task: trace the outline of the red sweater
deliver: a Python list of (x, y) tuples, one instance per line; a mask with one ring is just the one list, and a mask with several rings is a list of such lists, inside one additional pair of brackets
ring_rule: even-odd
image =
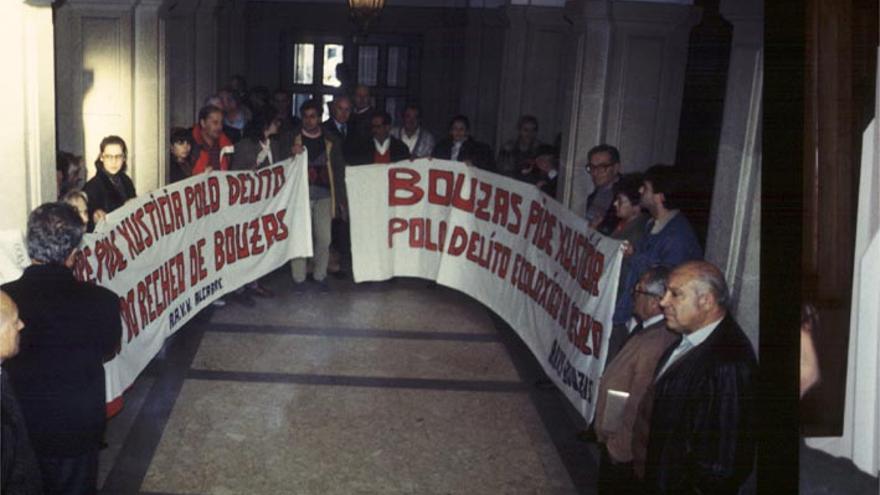
[[(192, 134), (196, 145), (193, 150), (195, 161), (192, 171), (193, 175), (199, 174), (205, 172), (206, 168), (214, 162), (214, 169), (228, 170), (229, 158), (229, 154), (224, 155), (220, 158), (221, 150), (227, 146), (231, 147), (233, 144), (224, 133), (221, 133), (219, 138), (212, 147), (208, 147), (202, 135), (200, 126), (197, 123), (192, 129)], [(212, 154), (216, 154), (217, 158), (212, 159)], [(219, 161), (219, 167), (217, 167), (217, 161)]]

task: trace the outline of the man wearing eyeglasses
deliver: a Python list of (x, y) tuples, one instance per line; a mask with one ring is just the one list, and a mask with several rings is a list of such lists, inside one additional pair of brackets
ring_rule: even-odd
[(594, 190), (587, 198), (586, 218), (589, 223), (590, 227), (597, 230), (605, 235), (609, 235), (617, 225), (616, 213), (613, 206), (614, 196), (613, 188), (619, 177), (620, 169), (620, 155), (618, 150), (613, 146), (606, 144), (601, 144), (592, 148), (588, 153), (588, 162), (586, 169), (594, 183)]
[(652, 381), (657, 364), (662, 356), (677, 339), (676, 335), (667, 329), (660, 301), (665, 293), (669, 269), (663, 266), (654, 266), (644, 273), (633, 290), (634, 306), (633, 316), (627, 324), (628, 334), (621, 350), (608, 365), (601, 379), (596, 412), (595, 429), (600, 445), (600, 455), (598, 489), (600, 494), (617, 494), (638, 493), (633, 470), (633, 449), (637, 447), (644, 448), (644, 442), (633, 443), (633, 428), (642, 398)]

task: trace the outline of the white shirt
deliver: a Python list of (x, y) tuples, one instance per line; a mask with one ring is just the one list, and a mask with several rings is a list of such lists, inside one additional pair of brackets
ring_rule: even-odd
[(401, 129), (400, 136), (401, 140), (406, 144), (409, 149), (411, 153), (413, 152), (418, 140), (420, 136), (421, 129), (419, 127), (414, 134), (410, 137), (403, 128)]
[(463, 142), (463, 141), (459, 142), (454, 142), (451, 151), (451, 155), (450, 159), (454, 161), (458, 160), (458, 158)]
[(679, 210), (671, 210), (671, 214), (665, 219), (662, 222), (658, 221), (654, 221), (651, 230), (651, 234), (656, 234), (660, 232), (679, 212)]
[(375, 139), (373, 139), (376, 151), (381, 155), (385, 154), (390, 146), (391, 138), (387, 138), (384, 143), (380, 143)]
[(723, 317), (687, 335), (683, 335), (682, 340), (670, 356), (661, 370), (656, 377), (657, 380), (665, 373), (670, 366), (692, 349), (703, 343), (714, 331), (723, 319)]
[[(653, 325), (658, 322), (662, 321), (664, 317), (664, 313), (660, 313), (647, 319), (642, 322), (642, 327), (647, 328)], [(638, 321), (635, 317), (631, 317), (627, 324), (628, 333), (632, 333), (633, 329), (638, 325)]]

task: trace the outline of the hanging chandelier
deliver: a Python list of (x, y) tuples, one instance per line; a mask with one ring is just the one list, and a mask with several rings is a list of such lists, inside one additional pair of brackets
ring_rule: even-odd
[(362, 33), (366, 33), (370, 22), (379, 15), (385, 4), (385, 0), (348, 0), (352, 20), (358, 27)]

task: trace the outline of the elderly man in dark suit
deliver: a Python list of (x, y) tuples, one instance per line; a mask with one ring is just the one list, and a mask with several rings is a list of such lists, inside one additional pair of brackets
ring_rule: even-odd
[(650, 268), (640, 279), (634, 290), (634, 316), (630, 322), (628, 338), (620, 351), (608, 365), (601, 379), (596, 412), (595, 428), (600, 445), (599, 494), (620, 494), (639, 493), (633, 471), (633, 428), (641, 401), (652, 382), (658, 361), (677, 339), (677, 335), (667, 329), (660, 301), (666, 290), (666, 279), (670, 270), (662, 265)]
[[(646, 493), (667, 494), (736, 494), (751, 472), (755, 453), (755, 436), (753, 431), (756, 358), (749, 340), (727, 311), (729, 295), (723, 275), (717, 267), (705, 261), (692, 261), (678, 266), (669, 276), (665, 295), (661, 301), (668, 328), (682, 335), (679, 342), (668, 350), (658, 364), (653, 384), (640, 407), (639, 416), (651, 421), (637, 421), (634, 444), (647, 437), (646, 460), (636, 460), (636, 473), (644, 473), (644, 485)], [(646, 433), (642, 427), (648, 424), (650, 429)]]
[[(21, 494), (21, 495), (42, 494), (41, 476), (18, 401), (15, 396), (6, 374), (0, 373), (0, 408), (0, 455), (0, 493)], [(24, 326), (20, 318), (17, 306), (5, 292), (0, 291), (0, 362), (9, 359), (18, 353), (20, 342), (20, 333)]]
[(21, 336), (20, 352), (16, 357), (3, 361), (2, 365), (17, 396), (42, 474), (43, 486), (48, 493), (89, 494), (96, 492), (98, 453), (105, 425), (105, 379), (103, 363), (114, 355), (119, 346), (122, 332), (118, 297), (111, 290), (75, 280), (71, 270), (75, 251), (82, 238), (84, 227), (75, 209), (65, 203), (47, 203), (34, 210), (29, 216), (27, 228), (27, 249), (33, 264), (26, 269), (20, 279), (2, 286), (17, 305), (27, 330)]

